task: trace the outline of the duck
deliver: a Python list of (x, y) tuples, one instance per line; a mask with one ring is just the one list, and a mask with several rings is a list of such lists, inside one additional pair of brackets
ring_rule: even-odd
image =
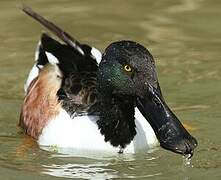
[(163, 97), (159, 83), (154, 59), (150, 52), (143, 46), (137, 42), (126, 40), (122, 40), (111, 43), (102, 53), (97, 48), (81, 43), (55, 24), (44, 18), (29, 7), (25, 6), (21, 8), (25, 13), (37, 21), (58, 37), (59, 41), (53, 38), (46, 33), (42, 33), (41, 37), (36, 49), (35, 56), (35, 61), (24, 86), (25, 95), (21, 110), (18, 126), (27, 134), (35, 139), (40, 146), (48, 147), (53, 146), (64, 148), (70, 148), (74, 150), (121, 153), (135, 153), (143, 149), (148, 150), (159, 145), (163, 148), (179, 154), (188, 155), (192, 156), (197, 144), (197, 140), (187, 131), (179, 120), (166, 103)]

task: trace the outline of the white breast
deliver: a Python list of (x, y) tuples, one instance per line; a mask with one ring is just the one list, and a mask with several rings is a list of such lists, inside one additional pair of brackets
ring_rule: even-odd
[[(119, 152), (119, 148), (114, 147), (108, 142), (104, 142), (104, 136), (100, 134), (96, 122), (98, 118), (97, 116), (82, 116), (76, 117), (72, 120), (65, 110), (61, 110), (58, 116), (50, 121), (47, 125), (43, 130), (38, 140), (38, 143), (43, 146), (50, 146), (62, 148), (66, 148), (78, 151), (80, 150), (91, 151), (99, 151), (112, 152), (116, 153)], [(148, 149), (158, 144), (157, 139), (150, 125), (142, 115), (136, 107), (135, 112), (136, 121), (135, 119), (137, 133), (133, 141), (128, 145), (126, 147), (124, 151), (126, 153), (134, 153), (141, 149), (147, 148)]]

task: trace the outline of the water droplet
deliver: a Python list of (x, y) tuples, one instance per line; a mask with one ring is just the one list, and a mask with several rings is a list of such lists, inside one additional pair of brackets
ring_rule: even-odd
[(186, 167), (192, 167), (191, 160), (192, 155), (190, 154), (186, 154), (188, 155), (184, 155), (183, 158), (183, 165)]

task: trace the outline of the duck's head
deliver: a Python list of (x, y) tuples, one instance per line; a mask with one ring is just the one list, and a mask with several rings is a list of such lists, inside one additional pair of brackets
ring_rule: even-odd
[(157, 77), (156, 69), (153, 57), (147, 49), (138, 43), (130, 41), (120, 41), (113, 43), (107, 47), (102, 57), (101, 63), (99, 64), (98, 77), (98, 90), (103, 91), (107, 94), (122, 98), (123, 97), (132, 97), (134, 105), (135, 107), (136, 105), (143, 115), (151, 125), (159, 141), (161, 146), (174, 152), (184, 154), (192, 154), (194, 149), (197, 145), (197, 140), (189, 134), (166, 104), (162, 95), (161, 92)]
[(119, 41), (121, 42), (116, 42), (107, 47), (103, 55), (102, 60), (99, 66), (99, 85), (101, 86), (111, 93), (117, 96), (127, 95), (137, 97), (144, 97), (145, 94), (148, 87), (148, 83), (153, 84), (156, 88), (157, 78), (155, 72), (155, 67), (152, 55), (148, 51), (148, 50), (139, 44), (131, 41)]

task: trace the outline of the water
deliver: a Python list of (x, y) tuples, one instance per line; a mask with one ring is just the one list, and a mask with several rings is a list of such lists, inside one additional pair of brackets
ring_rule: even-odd
[[(217, 0), (181, 0), (177, 1), (167, 0), (160, 0), (156, 1), (146, 0), (135, 1), (129, 0), (122, 1), (114, 0), (106, 1), (98, 0), (94, 1), (66, 0), (11, 1), (1, 0), (0, 5), (1, 9), (0, 14), (0, 37), (1, 41), (0, 52), (0, 129), (0, 169), (1, 179), (56, 179), (56, 177), (106, 179), (119, 178), (164, 179), (200, 180), (205, 179), (221, 180), (221, 139), (220, 135), (221, 117), (220, 109), (221, 101), (221, 70), (220, 53), (221, 41), (220, 21), (221, 13), (221, 2)], [(192, 134), (198, 139), (199, 145), (191, 161), (187, 161), (181, 156), (159, 148), (152, 152), (143, 152), (133, 155), (124, 155), (109, 157), (92, 157), (84, 158), (63, 156), (55, 152), (42, 151), (33, 140), (23, 135), (16, 126), (23, 97), (23, 84), (28, 72), (32, 65), (35, 47), (43, 28), (20, 11), (18, 7), (22, 2), (29, 5), (46, 17), (55, 22), (83, 42), (93, 45), (103, 50), (110, 42), (123, 39), (130, 39), (139, 42), (147, 47), (153, 54), (157, 64), (160, 83), (166, 100), (183, 123), (187, 124)]]

